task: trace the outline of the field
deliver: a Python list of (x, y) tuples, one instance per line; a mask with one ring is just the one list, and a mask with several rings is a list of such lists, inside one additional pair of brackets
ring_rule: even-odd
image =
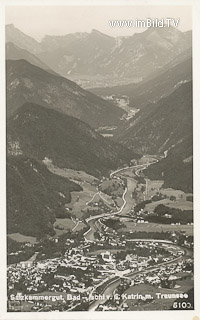
[(155, 207), (156, 207), (160, 204), (162, 204), (171, 208), (175, 208), (183, 210), (193, 210), (193, 203), (189, 201), (187, 201), (183, 199), (177, 199), (176, 201), (172, 201), (168, 199), (164, 199), (162, 200), (153, 202), (146, 205), (144, 210), (146, 210), (150, 212), (154, 211)]
[(144, 211), (146, 210), (150, 212), (153, 212), (156, 207), (161, 204), (168, 206), (168, 205), (172, 203), (173, 202), (168, 199), (164, 199), (162, 200), (153, 202), (145, 205)]
[(116, 198), (118, 199), (115, 199), (117, 206), (120, 207), (123, 205), (123, 200), (120, 198)]
[(38, 241), (36, 241), (36, 237), (26, 236), (19, 233), (15, 233), (11, 234), (8, 234), (8, 235), (11, 239), (16, 241), (19, 242), (28, 242), (32, 244), (34, 244)]
[(155, 160), (155, 157), (157, 160), (158, 156), (150, 155), (145, 155), (139, 160), (139, 164), (145, 164), (151, 162)]
[(161, 191), (161, 188), (163, 184), (163, 181), (159, 180), (149, 180), (148, 178), (147, 182), (146, 187), (147, 185), (147, 194), (146, 199), (150, 199), (152, 197), (150, 196), (154, 196), (157, 192), (165, 193)]
[(86, 207), (86, 203), (90, 200), (97, 191), (96, 185), (97, 186), (99, 182), (95, 177), (94, 177), (82, 171), (78, 171), (70, 169), (63, 169), (56, 167), (51, 164), (51, 165), (48, 166), (48, 169), (55, 174), (65, 177), (74, 182), (80, 185), (83, 189), (83, 191), (77, 192), (78, 191), (71, 192), (71, 202), (67, 204), (67, 206), (76, 217), (81, 218), (83, 214), (83, 213), (80, 211)]
[(77, 226), (73, 231), (80, 231), (81, 230), (85, 227), (87, 226), (82, 222), (79, 222)]
[(98, 193), (94, 194), (93, 198), (90, 199), (88, 203), (89, 205), (89, 203), (92, 204), (99, 202), (101, 200), (109, 207), (113, 205), (114, 205), (114, 203), (111, 196), (109, 196), (106, 194), (102, 192), (96, 192)]
[(120, 172), (120, 176), (127, 177), (125, 178), (129, 177), (134, 179), (135, 178), (135, 174), (134, 171), (136, 170), (132, 169), (134, 170), (129, 169), (131, 170), (127, 170), (121, 173)]
[(78, 181), (83, 182), (83, 181), (91, 183), (96, 181), (97, 182), (99, 181), (94, 177), (82, 171), (78, 171), (70, 169), (63, 169), (56, 167), (51, 164), (51, 165), (48, 166), (48, 169), (55, 174), (60, 175), (67, 178), (71, 180), (75, 180)]
[(76, 217), (81, 218), (83, 214), (81, 211), (83, 209), (88, 206), (86, 204), (86, 203), (91, 200), (94, 195), (97, 191), (95, 187), (86, 182), (83, 182), (81, 185), (83, 189), (83, 191), (77, 192), (78, 191), (71, 192), (71, 197), (72, 197), (71, 201), (67, 206)]
[(110, 188), (110, 194), (113, 195), (118, 196), (122, 196), (122, 195), (124, 191), (123, 187), (122, 186), (118, 180), (116, 179), (111, 179), (107, 180), (104, 180), (101, 185), (101, 188), (102, 192), (105, 192), (107, 188), (109, 190)]
[(183, 210), (193, 210), (193, 203), (191, 201), (181, 200), (177, 202), (174, 202), (167, 205), (172, 208), (177, 208)]
[[(75, 224), (72, 220), (67, 218), (63, 219), (58, 219), (57, 217), (55, 224), (54, 222), (54, 226), (56, 234), (56, 235), (60, 235), (64, 233), (68, 230), (72, 230), (75, 226)], [(55, 228), (56, 226), (60, 227), (61, 228), (63, 229), (59, 229)]]
[[(147, 184), (148, 188), (148, 194), (146, 198), (147, 199), (151, 199), (151, 196), (153, 196), (158, 192), (166, 196), (167, 196), (167, 198), (159, 201), (156, 201), (146, 205), (144, 210), (150, 211), (150, 212), (154, 211), (155, 207), (161, 204), (165, 205), (171, 208), (175, 208), (183, 210), (193, 210), (193, 203), (190, 201), (186, 201), (186, 197), (192, 194), (187, 194), (180, 190), (175, 190), (170, 188), (164, 189), (162, 187), (162, 181), (160, 181), (152, 180), (154, 181), (148, 180)], [(172, 202), (169, 198), (172, 196), (176, 196), (176, 200)]]
[(193, 226), (191, 225), (173, 225), (149, 223), (137, 223), (130, 221), (129, 222), (121, 220), (123, 221), (123, 222), (126, 226), (126, 228), (119, 229), (119, 231), (128, 230), (126, 231), (141, 232), (139, 231), (144, 232), (142, 231), (149, 232), (165, 232), (182, 231), (186, 233), (188, 235), (192, 235), (193, 233)]

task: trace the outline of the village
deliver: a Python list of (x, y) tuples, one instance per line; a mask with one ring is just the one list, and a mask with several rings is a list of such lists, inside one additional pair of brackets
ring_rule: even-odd
[[(55, 302), (51, 305), (52, 311), (55, 307), (64, 310), (68, 310), (82, 304), (87, 304), (88, 309), (92, 299), (91, 295), (98, 294), (103, 290), (104, 286), (116, 279), (121, 284), (127, 282), (129, 287), (147, 283), (156, 286), (166, 285), (169, 287), (174, 286), (175, 280), (179, 279), (191, 277), (192, 273), (192, 258), (184, 258), (185, 253), (184, 249), (176, 246), (172, 243), (155, 241), (137, 241), (131, 242), (127, 240), (118, 240), (118, 249), (114, 246), (112, 241), (108, 241), (106, 246), (111, 250), (102, 248), (101, 244), (106, 243), (104, 238), (100, 242), (94, 243), (89, 243), (86, 239), (77, 247), (72, 248), (66, 251), (63, 257), (38, 261), (27, 261), (18, 263), (17, 265), (8, 267), (8, 288), (9, 296), (22, 294), (43, 295), (62, 294), (63, 300)], [(9, 307), (12, 311), (13, 305), (16, 311), (16, 305), (22, 310), (40, 310), (42, 307), (46, 309), (49, 304), (45, 301), (13, 301), (9, 300)], [(79, 299), (75, 297), (80, 295)], [(107, 308), (107, 302), (104, 307)]]
[[(10, 253), (12, 263), (8, 265), (8, 311), (56, 311), (95, 310), (99, 311), (116, 310), (129, 310), (132, 306), (128, 303), (129, 299), (125, 298), (127, 289), (131, 294), (139, 292), (141, 286), (154, 290), (166, 288), (170, 290), (179, 289), (181, 293), (187, 291), (193, 280), (193, 262), (192, 258), (193, 238), (191, 232), (193, 222), (186, 217), (188, 223), (180, 224), (179, 219), (179, 209), (167, 208), (167, 214), (164, 204), (172, 205), (181, 201), (187, 203), (186, 197), (182, 200), (184, 194), (173, 195), (174, 191), (165, 194), (161, 193), (160, 183), (145, 182), (140, 172), (138, 181), (136, 181), (138, 166), (134, 164), (133, 169), (119, 170), (111, 174), (109, 179), (102, 179), (101, 183), (91, 197), (85, 204), (80, 217), (72, 216), (75, 226), (70, 230), (65, 228), (62, 219), (58, 219), (55, 228), (56, 232), (54, 236), (39, 241), (34, 244), (26, 243), (15, 252)], [(178, 281), (189, 281), (189, 285), (182, 290), (182, 286), (177, 284)], [(20, 260), (20, 254), (26, 258), (26, 251), (28, 259)], [(163, 225), (156, 221), (164, 218)], [(68, 212), (73, 215), (75, 213), (68, 207)], [(137, 305), (145, 302), (137, 299)], [(122, 297), (122, 293), (124, 298), (115, 299), (116, 295)], [(78, 194), (77, 205), (81, 203)], [(171, 220), (175, 214), (177, 220)], [(77, 225), (84, 226), (78, 230)], [(145, 168), (140, 163), (139, 168)], [(152, 299), (151, 303), (156, 300)]]

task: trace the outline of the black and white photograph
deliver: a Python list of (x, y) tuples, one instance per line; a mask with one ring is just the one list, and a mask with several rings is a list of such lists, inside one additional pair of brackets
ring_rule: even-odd
[(192, 318), (188, 312), (195, 310), (195, 273), (199, 272), (194, 266), (193, 154), (193, 34), (192, 5), (134, 5), (92, 5), (43, 5), (39, 5), (17, 5), (13, 3), (5, 7), (5, 36), (6, 172), (6, 286), (6, 312), (13, 319), (14, 314), (28, 315), (42, 313), (47, 317), (51, 312), (77, 314), (81, 311), (95, 316), (105, 311), (113, 317), (123, 311), (123, 318), (138, 311), (150, 318), (148, 311), (170, 311), (171, 317), (180, 311), (186, 319), (199, 320), (198, 314)]

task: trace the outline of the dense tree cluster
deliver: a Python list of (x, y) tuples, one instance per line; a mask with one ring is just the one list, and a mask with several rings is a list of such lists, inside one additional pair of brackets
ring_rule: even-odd
[(193, 211), (191, 210), (183, 210), (176, 208), (171, 208), (166, 206), (162, 204), (159, 204), (154, 210), (155, 215), (149, 215), (148, 217), (148, 221), (160, 223), (166, 223), (164, 224), (173, 223), (179, 223), (183, 224), (192, 223), (193, 221)]

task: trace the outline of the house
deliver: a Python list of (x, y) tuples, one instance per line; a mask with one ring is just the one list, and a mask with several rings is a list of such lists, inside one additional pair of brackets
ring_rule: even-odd
[(23, 269), (32, 267), (33, 265), (33, 261), (29, 260), (25, 261), (21, 261), (20, 264), (20, 265)]
[(111, 253), (108, 251), (101, 253), (102, 259), (106, 262), (112, 262), (113, 260)]

